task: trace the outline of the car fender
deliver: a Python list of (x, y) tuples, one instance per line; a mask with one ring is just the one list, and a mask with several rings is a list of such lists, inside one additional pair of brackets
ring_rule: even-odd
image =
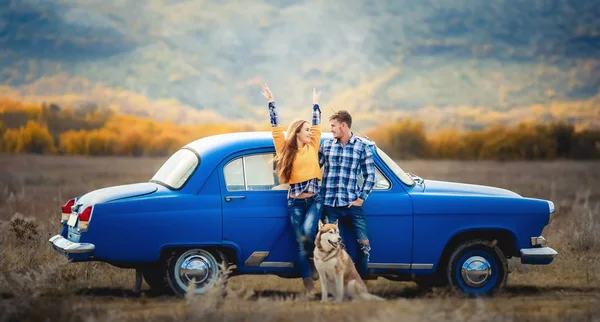
[(525, 198), (515, 198), (500, 196), (461, 195), (453, 194), (411, 194), (413, 200), (414, 214), (414, 232), (413, 263), (428, 264), (438, 263), (449, 241), (461, 232), (494, 230), (509, 231), (514, 240), (517, 249), (530, 246), (530, 237), (539, 236), (549, 219), (547, 203), (540, 200)]

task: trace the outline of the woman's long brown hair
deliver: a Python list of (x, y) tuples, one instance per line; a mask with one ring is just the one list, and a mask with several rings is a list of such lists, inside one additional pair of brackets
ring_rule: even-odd
[(277, 155), (274, 159), (276, 163), (277, 174), (281, 183), (288, 183), (291, 176), (293, 163), (295, 159), (298, 150), (297, 135), (301, 130), (304, 124), (309, 122), (302, 120), (297, 120), (288, 127), (285, 144), (280, 155)]

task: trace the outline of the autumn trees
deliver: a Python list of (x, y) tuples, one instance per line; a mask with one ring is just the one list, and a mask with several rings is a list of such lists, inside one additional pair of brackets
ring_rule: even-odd
[[(169, 122), (159, 122), (151, 119), (128, 115), (116, 114), (106, 109), (99, 108), (92, 104), (76, 109), (54, 105), (30, 105), (0, 98), (0, 152), (79, 155), (166, 156), (193, 140), (215, 134), (242, 131), (266, 130), (259, 126), (243, 126), (239, 124), (216, 124), (180, 125)], [(564, 122), (537, 124), (524, 123), (513, 126), (498, 125), (478, 130), (460, 131), (456, 129), (444, 129), (431, 133), (427, 131), (424, 122), (407, 119), (401, 119), (381, 124), (366, 134), (395, 159), (421, 158), (477, 160), (481, 159), (506, 160), (549, 160), (558, 158), (565, 159), (600, 159), (600, 129), (577, 129), (571, 124)]]

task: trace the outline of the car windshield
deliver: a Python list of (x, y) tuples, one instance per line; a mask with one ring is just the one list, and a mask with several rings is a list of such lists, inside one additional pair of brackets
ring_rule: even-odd
[(415, 184), (414, 180), (405, 172), (401, 169), (399, 165), (393, 160), (382, 150), (378, 147), (376, 149), (377, 153), (383, 161), (395, 175), (397, 175), (401, 181), (407, 185), (412, 186)]
[(179, 189), (182, 187), (199, 164), (199, 158), (195, 153), (188, 149), (180, 149), (171, 156), (161, 167), (152, 178), (150, 181), (160, 183), (172, 189)]

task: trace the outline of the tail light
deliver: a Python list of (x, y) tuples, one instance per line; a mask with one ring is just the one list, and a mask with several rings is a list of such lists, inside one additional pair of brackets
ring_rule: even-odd
[(70, 200), (62, 206), (61, 205), (62, 212), (61, 219), (61, 223), (63, 224), (67, 222), (72, 211), (71, 212), (71, 207), (74, 205), (75, 201), (74, 197), (73, 199)]
[(92, 206), (89, 206), (86, 208), (78, 214), (79, 219), (79, 223), (78, 227), (80, 232), (86, 231), (88, 227), (91, 216), (92, 210)]

